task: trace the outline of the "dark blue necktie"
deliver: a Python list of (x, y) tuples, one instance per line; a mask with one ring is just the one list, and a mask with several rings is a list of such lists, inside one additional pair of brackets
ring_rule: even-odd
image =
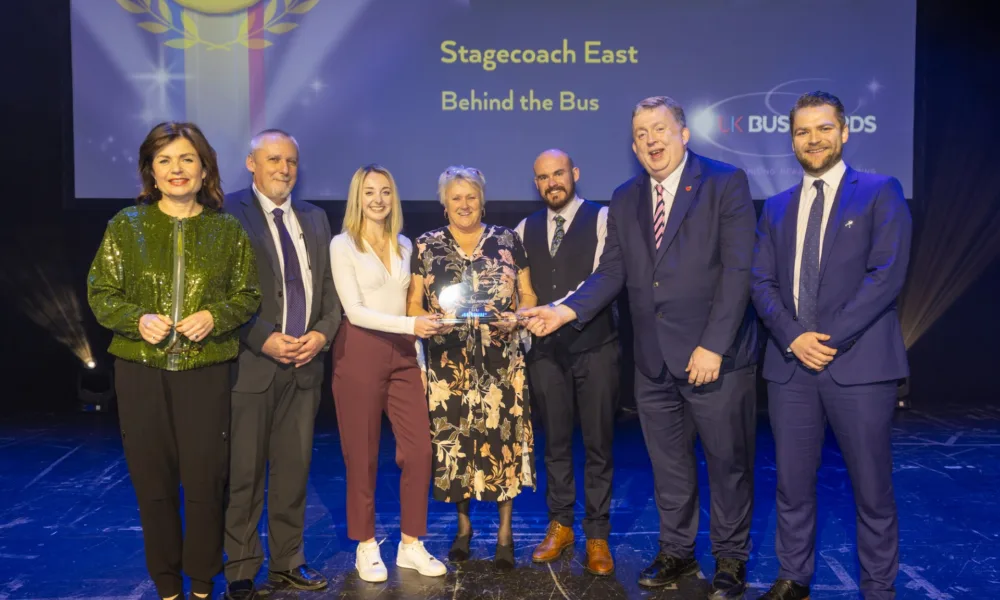
[(282, 219), (284, 213), (282, 209), (273, 209), (274, 221), (278, 229), (284, 266), (285, 293), (287, 306), (287, 314), (285, 322), (285, 333), (290, 336), (299, 337), (305, 333), (306, 323), (306, 305), (305, 292), (298, 255), (291, 237)]
[(820, 240), (825, 199), (823, 180), (815, 180), (816, 195), (809, 212), (808, 221), (803, 244), (799, 278), (798, 311), (798, 320), (807, 331), (817, 331), (817, 303), (819, 284), (820, 258)]

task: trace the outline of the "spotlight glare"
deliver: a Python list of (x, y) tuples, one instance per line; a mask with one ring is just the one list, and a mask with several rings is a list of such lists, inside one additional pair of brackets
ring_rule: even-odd
[(693, 110), (693, 116), (690, 120), (691, 128), (696, 135), (704, 139), (712, 139), (716, 130), (717, 115), (710, 108)]
[(96, 368), (96, 363), (94, 360), (90, 359), (85, 362), (85, 366), (89, 369), (93, 369)]

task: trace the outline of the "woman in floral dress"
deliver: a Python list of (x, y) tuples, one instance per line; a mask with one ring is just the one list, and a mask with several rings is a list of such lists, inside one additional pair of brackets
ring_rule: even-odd
[(412, 316), (434, 313), (450, 316), (474, 305), (485, 313), (502, 316), (501, 322), (483, 323), (474, 320), (455, 326), (428, 340), (427, 381), (433, 451), (433, 491), (435, 499), (457, 504), (460, 526), (448, 556), (451, 561), (467, 560), (472, 532), (469, 516), (469, 499), (497, 502), (500, 517), (495, 562), (500, 569), (514, 568), (511, 501), (525, 487), (535, 488), (533, 437), (523, 355), (520, 349), (515, 309), (533, 307), (537, 299), (531, 287), (524, 248), (513, 230), (483, 223), (485, 179), (477, 169), (452, 166), (439, 177), (438, 192), (450, 225), (419, 236), (412, 258), (412, 276), (408, 297), (408, 314)]

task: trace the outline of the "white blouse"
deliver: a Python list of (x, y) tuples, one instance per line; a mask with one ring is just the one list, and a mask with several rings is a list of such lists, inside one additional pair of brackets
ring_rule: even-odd
[(406, 317), (406, 297), (410, 279), (410, 259), (412, 252), (412, 244), (405, 236), (399, 235), (398, 240), (402, 256), (398, 255), (394, 248), (390, 252), (390, 262), (391, 270), (387, 270), (368, 242), (363, 240), (367, 252), (360, 252), (346, 232), (332, 238), (330, 249), (332, 274), (337, 292), (348, 320), (355, 326), (386, 332), (413, 335), (416, 317)]

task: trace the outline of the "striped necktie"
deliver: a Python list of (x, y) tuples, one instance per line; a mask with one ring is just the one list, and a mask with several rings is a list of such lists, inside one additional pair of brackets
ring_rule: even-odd
[(656, 196), (656, 202), (653, 221), (655, 245), (657, 250), (660, 248), (663, 238), (665, 227), (665, 206), (663, 196), (663, 186), (658, 184), (655, 186)]

